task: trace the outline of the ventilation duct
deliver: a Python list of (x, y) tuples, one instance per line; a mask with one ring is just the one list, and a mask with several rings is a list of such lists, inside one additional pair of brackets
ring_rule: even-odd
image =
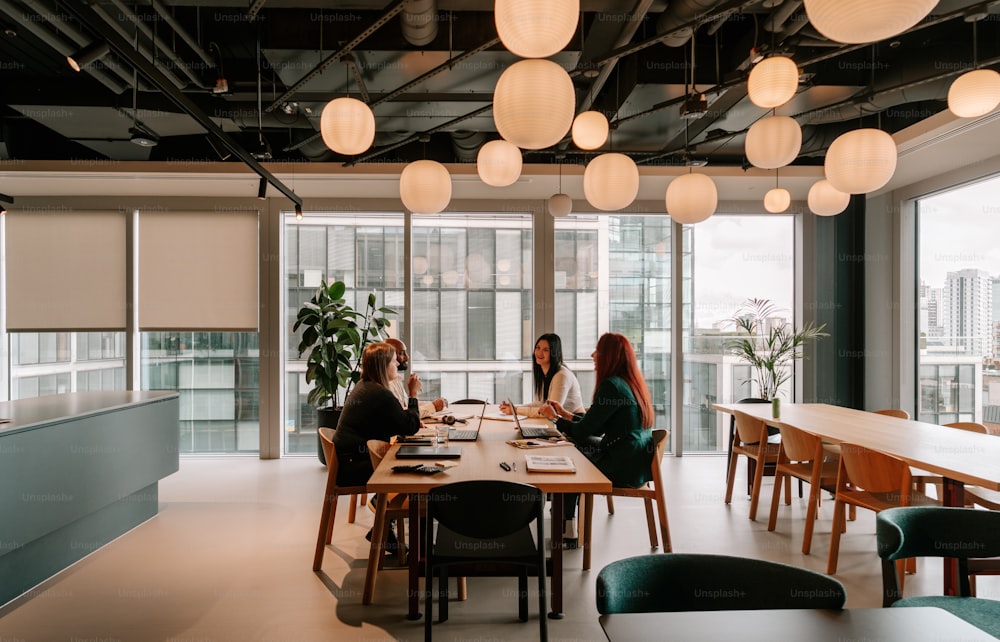
[[(717, 6), (722, 4), (722, 0), (681, 0), (670, 3), (668, 9), (662, 13), (656, 25), (657, 34), (664, 34), (675, 30), (680, 26), (690, 22), (694, 19), (709, 13)], [(679, 47), (688, 42), (692, 35), (692, 29), (688, 28), (673, 35), (663, 41), (665, 45), (672, 47)]]
[(462, 130), (451, 133), (452, 144), (455, 155), (458, 162), (467, 163), (472, 163), (476, 162), (479, 149), (486, 141), (486, 134), (478, 131), (473, 131)]
[(401, 28), (402, 34), (406, 41), (412, 45), (420, 47), (428, 45), (436, 38), (438, 31), (436, 0), (408, 0), (401, 14)]

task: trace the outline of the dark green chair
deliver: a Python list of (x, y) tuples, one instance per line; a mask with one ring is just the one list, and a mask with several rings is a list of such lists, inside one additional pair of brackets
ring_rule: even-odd
[(634, 557), (613, 562), (602, 569), (597, 578), (596, 597), (598, 611), (602, 614), (695, 611), (750, 610), (783, 608), (842, 609), (846, 600), (845, 588), (838, 580), (821, 573), (780, 563), (725, 555), (664, 553)]
[[(971, 597), (968, 559), (1000, 557), (1000, 512), (952, 507), (898, 507), (879, 512), (876, 516), (876, 529), (878, 553), (882, 560), (883, 594), (883, 606), (901, 607), (926, 606), (942, 608), (996, 637), (1000, 637), (1000, 601)], [(920, 596), (903, 598), (895, 561), (915, 557), (956, 558), (958, 567), (959, 596)]]

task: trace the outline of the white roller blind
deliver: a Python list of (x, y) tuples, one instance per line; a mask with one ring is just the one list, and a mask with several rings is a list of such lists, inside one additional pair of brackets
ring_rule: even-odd
[(140, 330), (186, 329), (191, 330), (258, 330), (258, 215), (257, 211), (225, 212), (140, 212), (138, 226), (138, 301)]
[(126, 328), (126, 214), (121, 212), (10, 211), (6, 216), (7, 292), (7, 324), (10, 331), (39, 331), (121, 329)]

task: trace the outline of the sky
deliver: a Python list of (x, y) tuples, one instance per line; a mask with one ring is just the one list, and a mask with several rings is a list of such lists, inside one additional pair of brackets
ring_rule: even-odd
[(794, 224), (793, 217), (776, 215), (734, 216), (716, 215), (694, 226), (694, 276), (695, 328), (710, 328), (716, 321), (731, 318), (748, 298), (769, 298), (790, 320), (792, 316), (794, 289)]
[(930, 287), (943, 287), (947, 272), (970, 268), (984, 269), (993, 276), (1000, 276), (1000, 176), (922, 199), (918, 202), (918, 218), (920, 245), (919, 252), (920, 279)]

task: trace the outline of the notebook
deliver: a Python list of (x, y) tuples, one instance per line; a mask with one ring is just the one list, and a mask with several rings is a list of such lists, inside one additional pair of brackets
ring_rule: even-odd
[(574, 462), (569, 456), (561, 455), (525, 455), (527, 470), (531, 472), (576, 473), (576, 468)]
[[(530, 439), (565, 438), (557, 429), (548, 425), (521, 425), (520, 418), (517, 414), (513, 414), (514, 420), (523, 439)], [(513, 405), (508, 399), (508, 404)]]
[(479, 419), (478, 425), (474, 428), (470, 427), (466, 428), (449, 428), (449, 441), (475, 441), (478, 439), (480, 428), (481, 430), (484, 415), (487, 404), (484, 403)]
[(446, 446), (404, 445), (399, 447), (395, 455), (397, 459), (418, 459), (422, 458), (435, 459), (444, 459), (457, 458), (461, 457), (462, 449), (458, 447)]

